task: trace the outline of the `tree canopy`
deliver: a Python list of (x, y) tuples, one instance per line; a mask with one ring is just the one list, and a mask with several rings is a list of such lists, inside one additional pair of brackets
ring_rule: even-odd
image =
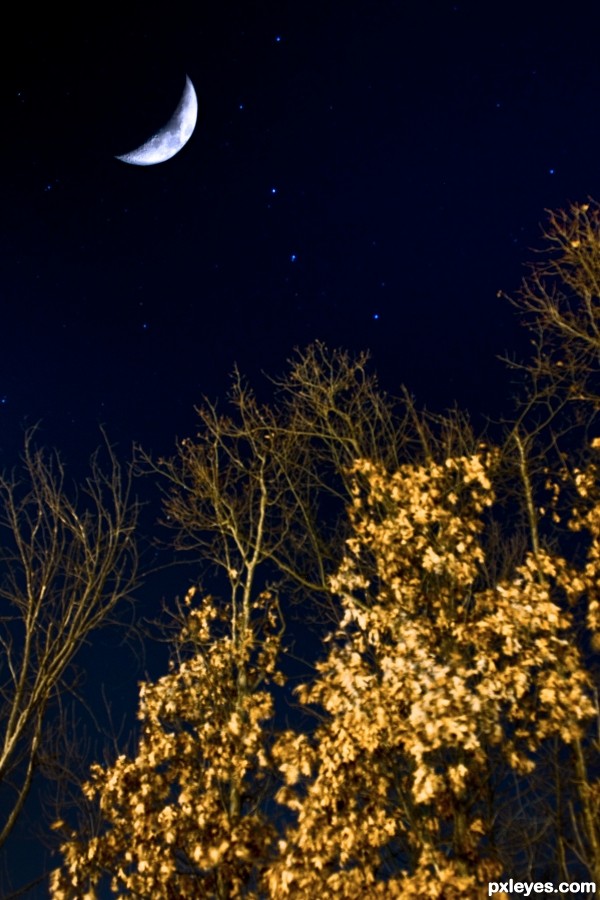
[[(199, 577), (178, 607), (170, 673), (140, 687), (139, 740), (134, 753), (94, 767), (82, 791), (97, 812), (92, 827), (65, 819), (55, 824), (62, 837), (62, 862), (51, 878), (54, 900), (95, 897), (103, 885), (116, 897), (310, 898), (427, 897), (433, 900), (484, 896), (488, 882), (506, 876), (528, 880), (600, 880), (597, 651), (600, 646), (600, 439), (594, 435), (600, 338), (600, 208), (593, 201), (550, 216), (545, 236), (546, 255), (533, 266), (514, 302), (534, 336), (532, 357), (513, 366), (520, 378), (514, 416), (478, 436), (460, 411), (435, 416), (418, 410), (407, 390), (396, 400), (385, 395), (367, 369), (367, 358), (313, 344), (293, 359), (288, 374), (273, 381), (274, 402), (263, 406), (236, 371), (226, 414), (208, 400), (199, 409), (199, 435), (181, 442), (172, 459), (155, 461), (142, 452), (139, 464), (164, 483), (166, 513), (177, 546), (195, 554)], [(311, 675), (294, 688), (285, 656), (299, 615), (310, 621), (319, 649)]]

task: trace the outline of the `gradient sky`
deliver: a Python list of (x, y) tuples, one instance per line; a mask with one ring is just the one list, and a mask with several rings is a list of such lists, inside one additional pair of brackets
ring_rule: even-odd
[[(579, 12), (553, 14), (540, 4), (512, 14), (506, 4), (357, 2), (320, 4), (226, 2), (210, 13), (175, 6), (131, 5), (123, 16), (100, 10), (92, 24), (83, 10), (71, 20), (50, 10), (6, 33), (2, 95), (5, 135), (1, 192), (0, 292), (3, 350), (0, 360), (0, 414), (12, 429), (19, 421), (43, 419), (53, 442), (68, 447), (94, 446), (99, 420), (120, 443), (135, 439), (164, 448), (193, 425), (192, 407), (202, 393), (220, 394), (234, 360), (253, 377), (262, 369), (279, 372), (293, 348), (320, 337), (333, 346), (370, 349), (390, 391), (403, 382), (429, 405), (491, 405), (502, 373), (493, 358), (515, 343), (513, 314), (495, 293), (516, 288), (523, 263), (530, 257), (545, 210), (594, 193), (598, 177), (596, 96), (598, 73), (593, 30)], [(128, 166), (113, 157), (136, 146), (168, 120), (180, 97), (186, 72), (195, 84), (200, 107), (197, 130), (186, 148), (168, 163), (146, 168)]]
[[(101, 422), (125, 455), (135, 440), (156, 453), (169, 453), (175, 439), (194, 432), (194, 403), (224, 394), (234, 361), (256, 382), (262, 370), (279, 374), (294, 349), (319, 337), (332, 347), (371, 350), (384, 388), (394, 394), (405, 383), (420, 403), (439, 410), (456, 401), (476, 416), (509, 408), (510, 382), (496, 355), (524, 351), (527, 342), (499, 288), (513, 293), (539, 239), (544, 210), (600, 194), (598, 152), (600, 73), (596, 28), (587, 8), (532, 4), (370, 1), (224, 2), (210, 4), (127, 4), (126, 9), (84, 5), (70, 17), (52, 5), (35, 13), (25, 5), (11, 11), (21, 21), (3, 28), (1, 100), (3, 115), (0, 193), (0, 465), (14, 465), (25, 424), (42, 421), (41, 440), (60, 449), (75, 473), (98, 442)], [(188, 74), (200, 101), (197, 127), (188, 145), (170, 161), (153, 167), (131, 167), (114, 158), (142, 143), (171, 117)]]

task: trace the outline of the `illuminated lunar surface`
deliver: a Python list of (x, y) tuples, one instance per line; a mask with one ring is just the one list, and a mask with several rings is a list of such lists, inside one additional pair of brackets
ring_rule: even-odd
[(186, 76), (186, 84), (180, 101), (172, 117), (161, 129), (138, 148), (130, 152), (116, 157), (123, 162), (134, 165), (145, 166), (154, 165), (168, 160), (180, 151), (190, 138), (196, 125), (198, 109), (197, 97), (191, 79)]

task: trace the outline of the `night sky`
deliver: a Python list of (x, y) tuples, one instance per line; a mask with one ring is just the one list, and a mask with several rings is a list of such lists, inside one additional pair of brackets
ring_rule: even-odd
[[(261, 371), (280, 374), (294, 349), (320, 338), (333, 348), (370, 349), (383, 387), (394, 394), (406, 383), (419, 404), (439, 411), (456, 401), (476, 417), (510, 408), (510, 380), (497, 354), (525, 351), (526, 340), (500, 290), (514, 293), (539, 237), (545, 210), (599, 195), (600, 63), (591, 5), (401, 2), (370, 0), (255, 3), (223, 0), (214, 4), (126, 4), (126, 9), (83, 5), (71, 17), (51, 4), (43, 12), (21, 5), (13, 10), (19, 24), (3, 26), (1, 101), (3, 113), (0, 261), (0, 464), (14, 466), (26, 425), (41, 421), (40, 441), (59, 448), (75, 473), (98, 443), (100, 423), (125, 457), (135, 441), (156, 454), (170, 453), (176, 439), (195, 432), (193, 407), (204, 395), (224, 397), (234, 362), (257, 384)], [(178, 103), (188, 74), (198, 94), (199, 114), (193, 138), (172, 160), (153, 167), (135, 167), (116, 160), (166, 123)]]
[[(278, 373), (295, 347), (319, 337), (332, 346), (371, 350), (389, 391), (406, 382), (420, 401), (439, 408), (457, 399), (461, 405), (490, 408), (504, 395), (503, 374), (493, 357), (516, 343), (513, 312), (495, 294), (515, 288), (546, 209), (595, 193), (597, 180), (597, 82), (594, 30), (582, 15), (527, 5), (529, 11), (511, 15), (504, 4), (350, 3), (223, 3), (207, 14), (171, 5), (72, 19), (48, 11), (5, 31), (4, 124), (2, 197), (0, 413), (11, 432), (22, 420), (43, 420), (49, 440), (69, 451), (95, 445), (100, 421), (123, 446), (135, 439), (162, 450), (193, 427), (192, 408), (202, 394), (221, 394), (234, 361), (253, 378), (263, 369)], [(155, 167), (132, 167), (113, 158), (137, 146), (170, 118), (189, 74), (200, 100), (197, 130), (180, 155)]]

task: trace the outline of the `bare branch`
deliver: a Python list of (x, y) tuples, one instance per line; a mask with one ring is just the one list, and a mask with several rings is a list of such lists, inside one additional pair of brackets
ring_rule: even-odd
[(129, 597), (136, 583), (137, 556), (134, 542), (137, 508), (130, 495), (130, 476), (124, 476), (112, 448), (106, 441), (107, 469), (101, 467), (99, 451), (92, 456), (89, 474), (81, 486), (67, 488), (65, 468), (58, 455), (35, 448), (33, 430), (26, 433), (21, 469), (17, 472), (0, 474), (0, 642), (3, 651), (0, 669), (0, 784), (14, 783), (15, 796), (0, 825), (0, 846), (6, 841), (25, 802), (38, 762), (38, 753), (48, 727), (48, 714), (52, 703), (72, 680), (72, 662), (91, 633), (109, 620), (118, 603)]

